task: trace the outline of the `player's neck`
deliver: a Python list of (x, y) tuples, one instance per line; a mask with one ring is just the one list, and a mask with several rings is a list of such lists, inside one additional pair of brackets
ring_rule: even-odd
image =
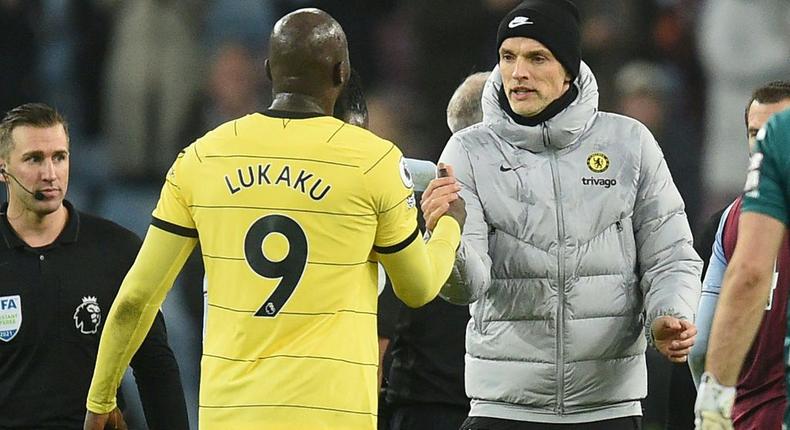
[(40, 214), (26, 209), (18, 210), (9, 206), (6, 216), (10, 225), (19, 238), (29, 246), (34, 248), (48, 245), (54, 242), (63, 230), (68, 219), (68, 211), (66, 207), (62, 205), (52, 213), (44, 214)]
[(302, 94), (292, 93), (279, 93), (275, 95), (274, 99), (269, 107), (272, 110), (294, 112), (317, 113), (331, 116), (333, 109), (333, 103), (328, 103), (315, 97)]

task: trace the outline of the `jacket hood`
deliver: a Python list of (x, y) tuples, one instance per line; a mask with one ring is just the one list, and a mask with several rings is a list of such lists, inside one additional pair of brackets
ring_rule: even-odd
[[(527, 126), (516, 123), (502, 108), (499, 103), (498, 95), (502, 85), (502, 80), (498, 65), (493, 70), (485, 85), (482, 99), (483, 123), (488, 126), (502, 139), (514, 146), (534, 152), (542, 152), (549, 146), (559, 149), (569, 146), (580, 136), (592, 119), (598, 108), (598, 100), (599, 96), (597, 82), (590, 68), (582, 61), (579, 75), (572, 84), (578, 88), (578, 96), (569, 106), (550, 119), (536, 126)], [(542, 126), (546, 125), (548, 142), (544, 142)]]

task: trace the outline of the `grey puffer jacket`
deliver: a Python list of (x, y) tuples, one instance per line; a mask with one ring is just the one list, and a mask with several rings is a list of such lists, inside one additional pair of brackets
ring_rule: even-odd
[(473, 403), (470, 415), (549, 423), (588, 422), (642, 414), (638, 400), (646, 396), (645, 326), (659, 315), (672, 315), (692, 321), (699, 297), (701, 261), (692, 247), (692, 237), (681, 199), (656, 141), (642, 123), (623, 116), (597, 111), (598, 91), (593, 74), (585, 64), (575, 83), (580, 93), (571, 105), (548, 121), (533, 127), (516, 124), (503, 110), (496, 99), (502, 81), (498, 69), (491, 74), (483, 95), (484, 121), (454, 134), (440, 159), (454, 166), (468, 213), (453, 274), (441, 294), (452, 303), (471, 303), (466, 340), (466, 390)]

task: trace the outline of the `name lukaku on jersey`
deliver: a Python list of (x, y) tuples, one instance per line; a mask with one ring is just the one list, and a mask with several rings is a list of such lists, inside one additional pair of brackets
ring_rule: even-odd
[(331, 185), (321, 178), (302, 169), (297, 170), (286, 164), (278, 171), (270, 171), (272, 164), (257, 164), (238, 168), (235, 175), (225, 175), (224, 180), (231, 195), (253, 186), (278, 186), (290, 188), (308, 196), (314, 200), (319, 201), (326, 197), (331, 189)]

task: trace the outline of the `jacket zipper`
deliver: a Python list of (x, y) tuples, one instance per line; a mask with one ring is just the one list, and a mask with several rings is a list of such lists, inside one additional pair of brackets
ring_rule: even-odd
[[(563, 334), (564, 330), (565, 301), (565, 270), (564, 263), (565, 243), (564, 239), (565, 235), (564, 216), (561, 200), (561, 187), (558, 169), (558, 157), (556, 151), (552, 150), (551, 167), (556, 206), (556, 213), (558, 225), (558, 298), (556, 331), (557, 353), (556, 361), (557, 363), (557, 374), (556, 376), (558, 384), (556, 413), (560, 415), (564, 415), (564, 338)], [(542, 125), (544, 144), (546, 147), (550, 146), (550, 140), (546, 126)]]

